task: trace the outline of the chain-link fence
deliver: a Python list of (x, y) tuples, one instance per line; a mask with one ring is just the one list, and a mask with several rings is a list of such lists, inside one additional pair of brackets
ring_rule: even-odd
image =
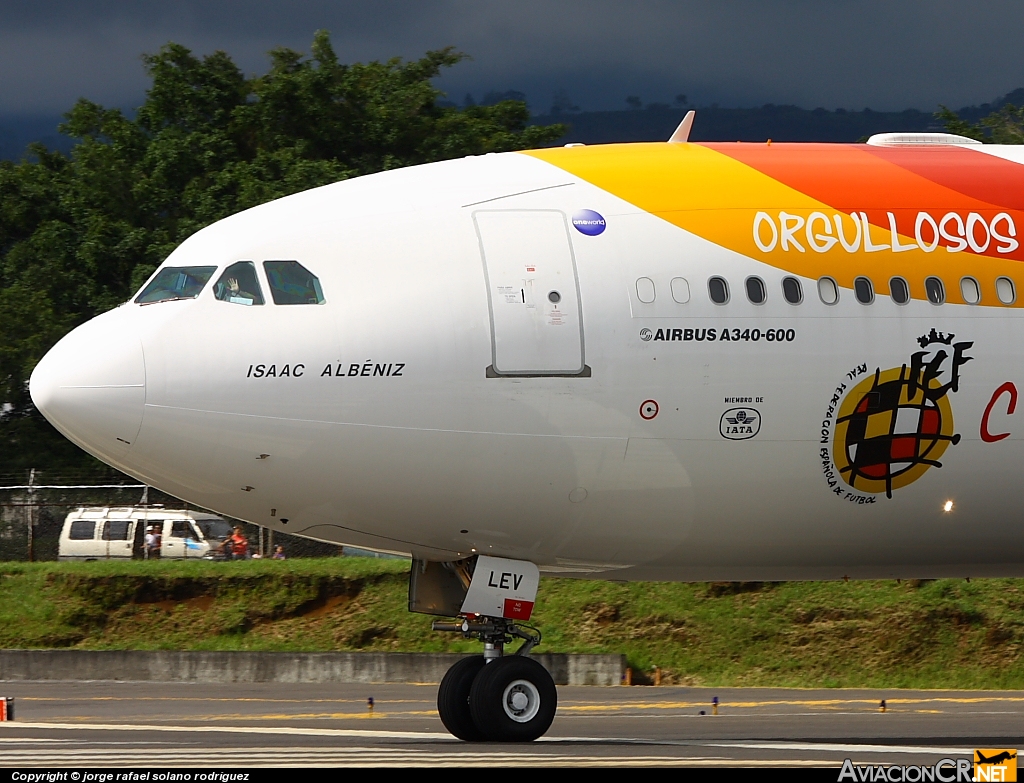
[[(97, 483), (95, 476), (71, 475), (54, 475), (32, 469), (23, 475), (0, 474), (0, 561), (40, 561), (57, 559), (60, 534), (66, 517), (70, 512), (82, 507), (135, 507), (142, 506), (205, 511), (157, 490), (135, 483), (127, 476), (115, 478), (112, 483)], [(277, 532), (246, 523), (242, 523), (252, 551), (269, 557), (275, 545), (282, 545), (287, 557), (327, 557), (348, 554), (371, 554)], [(240, 521), (225, 517), (233, 525)]]

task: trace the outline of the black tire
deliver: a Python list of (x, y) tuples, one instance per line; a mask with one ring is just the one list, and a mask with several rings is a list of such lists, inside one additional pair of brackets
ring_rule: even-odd
[(473, 682), (469, 700), (471, 714), (475, 724), (487, 740), (499, 742), (530, 742), (543, 735), (552, 723), (557, 705), (557, 693), (552, 677), (544, 667), (533, 659), (513, 655), (497, 659), (486, 665)]
[(474, 680), (486, 663), (482, 656), (475, 656), (460, 660), (449, 669), (442, 680), (438, 691), (437, 704), (439, 715), (446, 729), (457, 738), (472, 742), (485, 740), (485, 736), (477, 727), (473, 720), (469, 704), (470, 693)]

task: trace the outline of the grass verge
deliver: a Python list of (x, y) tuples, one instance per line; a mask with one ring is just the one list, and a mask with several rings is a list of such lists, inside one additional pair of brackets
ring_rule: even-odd
[[(641, 681), (659, 667), (665, 683), (724, 686), (1024, 688), (1024, 580), (974, 580), (755, 583), (616, 583), (546, 578), (542, 582), (533, 622), (545, 633), (541, 651), (625, 653)], [(406, 612), (407, 562), (354, 557), (225, 563), (191, 562), (0, 563), (0, 648), (154, 649), (328, 651), (332, 650), (475, 651), (479, 645), (452, 635), (430, 632), (430, 618)]]

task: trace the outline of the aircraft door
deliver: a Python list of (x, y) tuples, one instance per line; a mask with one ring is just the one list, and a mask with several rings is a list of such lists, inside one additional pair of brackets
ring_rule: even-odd
[(492, 334), (492, 365), (488, 370), (488, 376), (585, 375), (583, 322), (576, 266), (564, 213), (552, 210), (475, 211), (474, 218), (483, 256)]

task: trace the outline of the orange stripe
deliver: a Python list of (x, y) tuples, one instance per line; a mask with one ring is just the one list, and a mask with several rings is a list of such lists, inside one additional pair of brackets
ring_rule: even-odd
[[(950, 210), (965, 216), (973, 210), (989, 220), (1008, 208), (996, 200), (986, 201), (967, 194), (964, 190), (994, 195), (999, 181), (1004, 189), (1016, 179), (1024, 186), (1024, 167), (1004, 160), (1007, 167), (986, 165), (992, 156), (956, 147), (919, 148), (886, 148), (861, 145), (810, 144), (739, 145), (707, 144), (706, 145), (842, 212), (864, 211), (871, 223), (884, 231), (889, 231), (888, 211), (895, 213), (902, 235), (910, 236), (918, 211), (932, 211), (937, 219)], [(999, 254), (991, 244), (983, 255), (1024, 259), (1024, 246), (1009, 254)], [(924, 172), (940, 175), (954, 188), (935, 181)], [(1015, 225), (1023, 226), (1024, 213), (1013, 211)], [(946, 247), (953, 243), (942, 240), (939, 247)], [(969, 247), (965, 252), (975, 254)]]
[(729, 156), (791, 187), (839, 210), (946, 209), (971, 210), (992, 209), (993, 204), (969, 197), (953, 189), (947, 188), (881, 157), (870, 154), (867, 145), (803, 144), (744, 145), (708, 144), (702, 145)]
[[(927, 211), (935, 221), (952, 212), (965, 219), (973, 211), (990, 221), (1001, 208), (933, 181), (853, 145), (800, 144), (788, 145), (645, 143), (537, 150), (524, 153), (546, 161), (645, 211), (696, 235), (758, 261), (805, 277), (833, 276), (842, 287), (851, 288), (856, 275), (869, 275), (883, 292), (891, 275), (906, 276), (914, 299), (925, 299), (924, 277), (933, 274), (944, 278), (950, 303), (961, 303), (958, 281), (962, 274), (976, 274), (982, 286), (982, 303), (998, 305), (994, 285), (996, 276), (1008, 275), (1021, 285), (1023, 247), (1002, 255), (991, 245), (986, 255), (954, 253), (940, 247), (931, 253), (913, 246), (916, 218)], [(761, 249), (752, 232), (759, 212), (769, 213), (774, 220), (816, 221), (811, 232), (798, 233), (796, 246), (779, 241), (774, 248)], [(835, 234), (824, 222), (841, 220), (849, 238), (856, 227), (848, 212), (869, 212), (871, 247), (848, 253), (834, 240)], [(892, 241), (888, 212), (895, 216), (901, 252), (874, 251)], [(815, 250), (809, 233), (832, 233), (830, 248)], [(1012, 216), (1024, 239), (1024, 215), (1015, 211)], [(930, 149), (938, 161), (953, 159), (942, 149)], [(982, 152), (969, 157), (958, 155), (965, 163), (981, 161)], [(923, 238), (930, 244), (927, 225), (922, 224)], [(614, 230), (614, 213), (609, 213), (609, 230)], [(961, 176), (970, 183), (969, 171)]]

